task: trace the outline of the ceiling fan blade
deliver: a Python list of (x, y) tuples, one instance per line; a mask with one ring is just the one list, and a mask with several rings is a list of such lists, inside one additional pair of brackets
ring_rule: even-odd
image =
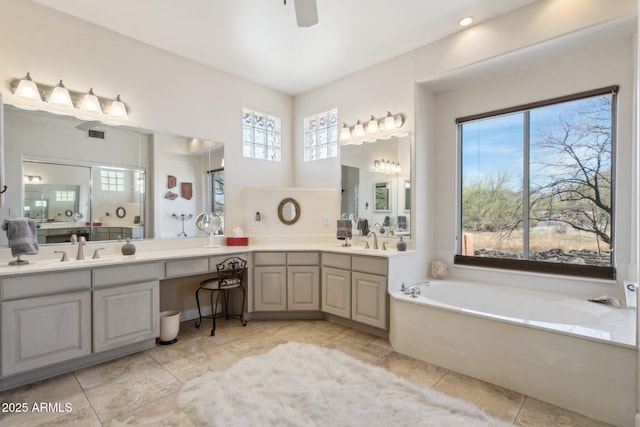
[(318, 18), (316, 0), (294, 0), (295, 11), (296, 13), (297, 25), (300, 27), (309, 27), (314, 25), (318, 23)]

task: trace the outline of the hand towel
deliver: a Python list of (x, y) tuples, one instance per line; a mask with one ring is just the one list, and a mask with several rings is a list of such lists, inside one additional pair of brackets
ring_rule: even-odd
[(341, 219), (337, 221), (337, 239), (341, 240), (345, 240), (347, 238), (352, 238), (352, 221), (349, 219)]
[(383, 223), (382, 225), (386, 227), (389, 226), (390, 226), (390, 218), (389, 216), (385, 216), (384, 221), (383, 219)]
[(2, 225), (2, 229), (6, 231), (9, 243), (9, 247), (11, 248), (12, 256), (17, 256), (33, 254), (37, 254), (38, 252), (37, 234), (35, 221), (33, 219), (23, 218), (18, 218), (16, 219), (5, 219)]
[(367, 219), (358, 219), (357, 229), (360, 230), (360, 235), (363, 236), (367, 236), (370, 232)]

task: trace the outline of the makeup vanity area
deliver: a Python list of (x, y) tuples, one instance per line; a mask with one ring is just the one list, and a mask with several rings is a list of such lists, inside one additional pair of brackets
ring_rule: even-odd
[[(297, 236), (294, 228), (308, 220), (312, 200), (318, 198), (318, 189), (246, 189), (246, 199), (255, 200), (254, 194), (269, 193), (265, 200), (278, 199), (262, 215), (287, 229), (277, 236), (260, 236), (260, 228), (249, 228), (250, 246), (224, 246), (224, 236), (214, 236), (218, 247), (208, 247), (210, 237), (189, 223), (188, 238), (177, 238), (178, 224), (172, 214), (206, 212), (224, 205), (224, 198), (217, 199), (220, 181), (213, 181), (211, 171), (224, 171), (215, 167), (223, 156), (223, 145), (128, 128), (97, 125), (109, 141), (108, 147), (87, 137), (86, 124), (74, 118), (21, 110), (5, 105), (5, 175), (8, 188), (23, 188), (6, 194), (5, 206), (23, 206), (23, 214), (38, 221), (39, 254), (27, 257), (29, 264), (18, 266), (7, 265), (12, 259), (9, 248), (0, 248), (0, 391), (154, 347), (159, 333), (159, 311), (168, 308), (182, 310), (182, 321), (196, 318), (194, 295), (199, 282), (215, 273), (217, 264), (232, 254), (248, 260), (246, 319), (330, 319), (385, 337), (389, 332), (387, 283), (400, 281), (415, 259), (415, 251), (395, 252), (394, 236), (390, 236), (389, 250), (364, 249), (365, 237), (357, 237), (349, 248), (335, 238), (335, 225), (324, 221), (331, 235)], [(405, 204), (406, 193), (399, 194), (406, 181), (384, 176), (389, 185), (388, 199), (380, 214), (409, 215), (409, 204)], [(193, 183), (193, 200), (164, 198), (167, 175), (175, 174)], [(86, 237), (85, 260), (76, 260), (77, 245), (71, 243), (73, 235)], [(127, 237), (138, 247), (135, 255), (123, 256), (119, 250)], [(120, 174), (125, 191), (109, 192), (100, 188), (106, 176), (109, 184), (117, 187)], [(360, 194), (360, 200), (375, 200), (374, 176), (371, 183), (371, 195)], [(57, 139), (53, 145), (42, 142), (54, 134)], [(61, 263), (61, 251), (66, 252), (70, 261)], [(337, 189), (330, 189), (324, 197), (340, 194)], [(177, 156), (175, 142), (185, 149)], [(244, 208), (256, 211), (247, 200)], [(224, 210), (215, 212), (224, 219)], [(99, 258), (92, 258), (99, 248)]]

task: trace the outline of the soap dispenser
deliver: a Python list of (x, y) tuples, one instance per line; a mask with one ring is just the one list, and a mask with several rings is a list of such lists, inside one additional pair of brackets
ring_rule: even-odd
[(130, 239), (126, 238), (126, 243), (122, 246), (121, 250), (123, 255), (134, 255), (136, 251), (136, 248), (134, 244), (130, 243)]

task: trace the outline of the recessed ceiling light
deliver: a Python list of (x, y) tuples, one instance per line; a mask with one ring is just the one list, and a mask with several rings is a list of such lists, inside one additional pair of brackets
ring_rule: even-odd
[(469, 26), (472, 22), (473, 24), (474, 18), (469, 16), (468, 17), (464, 17), (462, 18), (458, 21), (458, 25), (462, 26), (463, 27)]

